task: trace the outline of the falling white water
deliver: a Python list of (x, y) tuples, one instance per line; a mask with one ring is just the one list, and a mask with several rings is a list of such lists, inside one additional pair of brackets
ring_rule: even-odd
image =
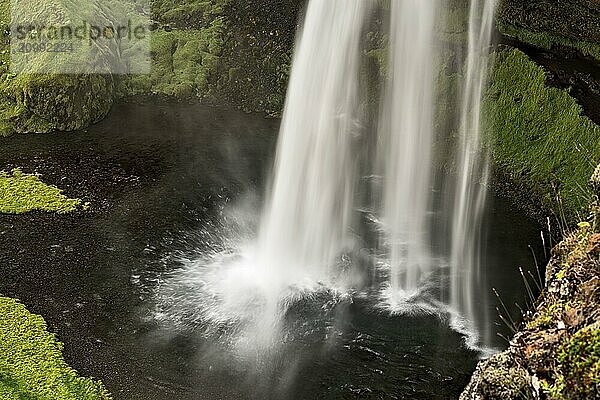
[(389, 253), (391, 291), (405, 297), (416, 295), (421, 281), (431, 269), (428, 215), (431, 199), (433, 126), (434, 86), (434, 64), (435, 56), (434, 35), (437, 1), (409, 0), (394, 0), (391, 5), (389, 77), (380, 120), (379, 135), (378, 164), (382, 166), (383, 184), (383, 219), (386, 236), (385, 240)]
[[(171, 284), (163, 285), (163, 298), (191, 304), (198, 309), (197, 325), (208, 324), (226, 327), (227, 332), (245, 330), (237, 344), (251, 351), (273, 345), (288, 305), (308, 294), (325, 288), (342, 291), (356, 287), (342, 255), (353, 246), (350, 234), (353, 224), (354, 200), (359, 173), (357, 161), (363, 153), (358, 138), (363, 128), (361, 106), (365, 100), (359, 86), (365, 26), (373, 4), (370, 0), (310, 0), (304, 26), (297, 43), (279, 139), (272, 183), (259, 225), (258, 238), (197, 259), (182, 260), (183, 269), (175, 274)], [(429, 277), (439, 264), (432, 249), (433, 175), (436, 162), (433, 155), (434, 140), (439, 137), (433, 123), (436, 100), (436, 79), (441, 46), (436, 42), (436, 30), (440, 29), (439, 17), (444, 11), (441, 0), (391, 0), (389, 73), (379, 117), (377, 159), (373, 160), (381, 175), (381, 228), (386, 255), (389, 266), (389, 284), (383, 288), (387, 308), (432, 314), (446, 313), (448, 306), (456, 327), (475, 338), (476, 321), (474, 285), (480, 267), (479, 240), (486, 195), (485, 184), (488, 177), (487, 155), (482, 151), (481, 128), (481, 100), (488, 67), (488, 54), (494, 11), (494, 1), (471, 0), (468, 51), (464, 88), (460, 104), (460, 133), (455, 156), (459, 168), (458, 185), (447, 185), (453, 205), (441, 212), (452, 221), (450, 254), (443, 254), (451, 263), (450, 305), (430, 295), (435, 285)], [(163, 316), (165, 320), (189, 318), (188, 311), (173, 314), (168, 302)]]
[[(474, 291), (481, 269), (481, 250), (482, 220), (486, 203), (489, 169), (488, 156), (483, 149), (481, 127), (481, 105), (483, 92), (486, 83), (490, 56), (489, 49), (491, 42), (495, 5), (495, 0), (471, 0), (469, 22), (468, 51), (466, 61), (466, 73), (464, 82), (459, 135), (459, 144), (455, 153), (458, 170), (458, 184), (455, 189), (451, 239), (451, 285), (450, 298), (451, 306), (467, 321), (473, 325), (472, 329), (476, 331), (478, 323), (475, 311), (476, 297)], [(477, 340), (482, 343), (482, 337)]]
[(276, 302), (280, 291), (292, 286), (332, 280), (335, 264), (348, 240), (354, 191), (355, 161), (352, 148), (360, 131), (359, 115), (360, 95), (358, 88), (361, 51), (361, 35), (371, 2), (363, 0), (311, 0), (308, 6), (304, 27), (296, 49), (279, 139), (271, 193), (262, 219), (256, 261), (261, 273), (269, 276), (269, 298)]

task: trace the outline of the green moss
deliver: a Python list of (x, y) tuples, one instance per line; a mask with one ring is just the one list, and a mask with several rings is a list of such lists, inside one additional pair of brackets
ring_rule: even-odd
[(42, 317), (29, 313), (25, 307), (16, 301), (11, 299), (0, 297), (0, 398), (8, 400), (30, 399), (75, 400), (110, 399), (109, 394), (100, 382), (78, 376), (76, 371), (69, 367), (65, 362), (61, 354), (62, 344), (58, 342), (55, 336), (47, 331), (47, 327)]
[(555, 327), (557, 321), (563, 313), (565, 308), (565, 305), (559, 302), (554, 302), (547, 305), (543, 308), (537, 311), (535, 315), (531, 320), (527, 322), (526, 327), (529, 330), (542, 329)]
[(152, 10), (154, 18), (162, 23), (180, 27), (200, 27), (205, 26), (206, 22), (210, 21), (221, 14), (225, 5), (230, 2), (228, 0), (152, 0)]
[(564, 378), (559, 386), (563, 396), (562, 398), (587, 398), (591, 399), (600, 397), (600, 328), (597, 324), (580, 330), (561, 346), (558, 355), (558, 359), (562, 373)]
[(0, 213), (19, 214), (35, 210), (40, 210), (49, 212), (66, 213), (74, 211), (83, 205), (80, 199), (70, 199), (62, 194), (61, 190), (53, 186), (48, 185), (40, 181), (37, 176), (24, 174), (19, 170), (14, 170), (12, 174), (0, 171)]
[(492, 145), (494, 159), (498, 166), (515, 180), (528, 186), (540, 199), (547, 210), (572, 221), (588, 206), (592, 195), (588, 182), (600, 157), (600, 128), (582, 114), (582, 109), (567, 91), (545, 86), (546, 75), (543, 69), (534, 63), (522, 51), (512, 50), (497, 54), (495, 67), (492, 74), (492, 83), (485, 100), (485, 113), (489, 117), (488, 132)]
[(216, 79), (215, 74), (222, 49), (223, 41), (222, 37), (223, 27), (223, 22), (222, 18), (216, 18), (207, 28), (198, 30), (164, 31), (157, 32), (151, 36), (152, 56), (152, 70), (150, 75), (141, 75), (131, 76), (125, 83), (125, 94), (134, 94), (155, 93), (184, 98), (191, 97), (210, 97), (210, 83)]
[(485, 399), (492, 400), (519, 399), (527, 399), (531, 397), (530, 393), (529, 376), (526, 370), (514, 362), (508, 353), (500, 353), (493, 356), (485, 362), (485, 365), (477, 372), (481, 375), (478, 389)]
[[(45, 133), (57, 130), (66, 131), (80, 129), (100, 120), (109, 112), (113, 102), (114, 83), (113, 76), (93, 74), (74, 74), (70, 75), (56, 74), (9, 74), (10, 51), (9, 46), (10, 39), (7, 34), (10, 20), (10, 0), (0, 0), (0, 136), (6, 136), (13, 133)], [(43, 9), (40, 16), (49, 13), (48, 8), (53, 7), (70, 16), (73, 20), (84, 19), (76, 16), (97, 12), (88, 2), (69, 2), (62, 0), (35, 4)], [(38, 55), (33, 61), (42, 64), (57, 63), (61, 61), (60, 57), (53, 59), (48, 58), (52, 53)], [(29, 3), (23, 3), (23, 7), (30, 7)], [(29, 15), (35, 11), (28, 8)]]

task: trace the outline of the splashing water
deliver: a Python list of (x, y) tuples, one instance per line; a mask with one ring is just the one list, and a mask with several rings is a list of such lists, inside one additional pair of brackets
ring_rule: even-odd
[(437, 1), (398, 0), (391, 3), (389, 75), (385, 97), (380, 118), (378, 164), (382, 166), (383, 185), (383, 219), (390, 262), (390, 284), (392, 292), (402, 297), (412, 297), (418, 294), (420, 283), (431, 270), (431, 255), (429, 249), (428, 214), (431, 196), (433, 127), (434, 87), (433, 77), (435, 53), (434, 38), (435, 19)]
[[(356, 247), (351, 233), (358, 205), (355, 197), (361, 172), (357, 160), (362, 151), (359, 140), (364, 128), (361, 106), (366, 102), (360, 84), (363, 36), (374, 2), (363, 0), (311, 0), (307, 9), (305, 23), (297, 44), (280, 133), (272, 183), (258, 228), (258, 237), (242, 245), (237, 244), (197, 259), (180, 261), (184, 266), (163, 289), (163, 298), (199, 305), (197, 324), (243, 332), (236, 346), (261, 350), (276, 343), (287, 309), (298, 300), (317, 292), (347, 293), (355, 289), (359, 280), (346, 256)], [(461, 105), (459, 141), (454, 157), (459, 169), (457, 184), (450, 187), (451, 254), (435, 255), (432, 249), (433, 178), (435, 161), (432, 150), (438, 133), (434, 130), (437, 61), (440, 57), (436, 34), (443, 12), (442, 1), (393, 0), (391, 4), (389, 70), (379, 117), (376, 169), (381, 176), (381, 202), (380, 235), (385, 254), (387, 269), (376, 292), (393, 312), (449, 315), (456, 329), (471, 335), (473, 345), (480, 344), (476, 331), (473, 288), (480, 266), (480, 235), (486, 196), (485, 185), (489, 175), (487, 156), (481, 149), (481, 102), (488, 66), (488, 55), (495, 5), (493, 1), (471, 0), (468, 51)], [(450, 264), (450, 302), (443, 303), (433, 287), (441, 284), (438, 272), (446, 262)], [(168, 308), (165, 319), (184, 320), (190, 317)]]

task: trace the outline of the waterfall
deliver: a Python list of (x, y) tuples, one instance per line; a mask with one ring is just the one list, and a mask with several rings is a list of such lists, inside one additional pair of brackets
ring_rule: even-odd
[[(407, 305), (411, 312), (423, 304), (420, 298), (429, 297), (426, 304), (442, 314), (450, 308), (472, 324), (476, 320), (473, 288), (480, 266), (479, 254), (481, 225), (486, 196), (485, 187), (489, 169), (481, 138), (481, 102), (488, 66), (488, 52), (494, 12), (494, 1), (472, 0), (470, 13), (468, 51), (463, 89), (460, 103), (460, 128), (454, 158), (459, 171), (456, 184), (445, 184), (452, 205), (434, 211), (435, 160), (433, 148), (442, 135), (434, 127), (439, 61), (442, 54), (438, 36), (444, 13), (443, 0), (391, 0), (390, 5), (388, 75), (383, 92), (376, 132), (368, 133), (362, 110), (367, 101), (360, 79), (364, 67), (366, 30), (375, 0), (310, 0), (303, 28), (299, 33), (280, 131), (272, 180), (258, 228), (258, 237), (235, 248), (230, 248), (194, 263), (203, 278), (194, 285), (204, 298), (198, 302), (202, 321), (229, 328), (232, 321), (246, 329), (245, 339), (269, 345), (273, 343), (288, 306), (309, 292), (334, 289), (333, 292), (356, 293), (365, 288), (357, 286), (347, 255), (357, 249), (354, 229), (356, 209), (375, 210), (373, 220), (381, 229), (376, 230), (390, 271), (383, 268), (361, 274), (360, 278), (370, 285), (361, 295), (371, 295), (373, 288), (391, 295), (388, 306)], [(437, 213), (452, 221), (449, 233), (451, 245), (447, 255), (434, 254), (432, 216)], [(426, 290), (434, 272), (440, 277), (440, 258), (448, 259), (451, 267), (450, 292), (449, 304), (444, 304), (434, 291)], [(373, 188), (378, 205), (360, 203), (358, 194), (363, 168), (377, 171), (381, 178)], [(364, 147), (365, 134), (377, 135), (375, 158)], [(381, 253), (370, 249), (361, 252), (371, 258), (360, 268), (379, 264)], [(186, 284), (196, 282), (197, 270), (193, 269), (179, 277)]]
[[(471, 0), (468, 33), (468, 50), (466, 59), (465, 74), (460, 117), (459, 142), (455, 156), (458, 174), (458, 183), (454, 189), (454, 199), (451, 230), (451, 255), (450, 259), (451, 271), (450, 300), (452, 308), (471, 324), (476, 325), (477, 320), (475, 311), (476, 297), (474, 289), (478, 283), (479, 274), (481, 270), (482, 220), (485, 209), (489, 171), (488, 155), (482, 150), (481, 115), (481, 103), (487, 77), (491, 39), (495, 9), (495, 0)], [(475, 330), (475, 325), (470, 329)]]
[[(293, 288), (334, 282), (339, 268), (339, 258), (351, 241), (349, 234), (353, 221), (354, 195), (360, 172), (356, 160), (362, 152), (356, 142), (362, 125), (359, 109), (363, 101), (359, 84), (362, 36), (372, 3), (364, 0), (310, 0), (304, 26), (296, 48), (277, 150), (272, 186), (261, 221), (255, 262), (262, 276), (268, 276), (268, 308), (276, 314), (283, 292)], [(439, 133), (434, 131), (437, 73), (441, 47), (436, 39), (444, 10), (441, 1), (392, 0), (390, 6), (388, 78), (385, 85), (377, 129), (378, 144), (375, 163), (382, 177), (381, 200), (382, 241), (389, 263), (389, 289), (394, 297), (406, 300), (420, 295), (430, 273), (437, 267), (432, 247), (433, 179), (435, 161), (432, 148)], [(451, 267), (449, 306), (471, 324), (476, 325), (474, 284), (480, 267), (481, 228), (486, 196), (486, 184), (489, 169), (481, 138), (481, 101), (487, 73), (494, 8), (494, 1), (472, 0), (470, 6), (467, 53), (461, 98), (457, 100), (460, 116), (458, 142), (453, 156), (459, 172), (454, 185), (445, 185), (452, 203), (445, 218), (451, 220), (449, 254), (444, 254)]]
[(352, 212), (356, 170), (353, 146), (360, 129), (359, 109), (361, 96), (358, 85), (361, 54), (361, 36), (371, 3), (364, 0), (310, 0), (306, 14), (305, 23), (296, 49), (280, 133), (270, 197), (261, 221), (257, 262), (264, 272), (279, 280), (274, 284), (279, 288), (304, 282), (320, 282), (330, 280), (337, 259), (347, 242)]
[(378, 164), (382, 166), (383, 186), (383, 223), (386, 234), (385, 241), (389, 254), (391, 291), (395, 294), (401, 292), (405, 297), (416, 294), (420, 282), (432, 268), (430, 251), (428, 217), (431, 201), (431, 196), (434, 88), (434, 62), (436, 58), (434, 42), (435, 20), (437, 1), (407, 0), (396, 0), (391, 2), (390, 42), (389, 47), (389, 75), (380, 118), (379, 135)]

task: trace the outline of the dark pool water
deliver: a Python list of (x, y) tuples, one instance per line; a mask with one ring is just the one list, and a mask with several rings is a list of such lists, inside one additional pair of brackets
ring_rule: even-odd
[[(447, 320), (433, 316), (392, 315), (377, 308), (374, 300), (363, 296), (336, 298), (326, 293), (295, 303), (285, 319), (289, 330), (284, 343), (271, 351), (241, 355), (203, 333), (199, 325), (176, 329), (153, 319), (153, 294), (160, 285), (160, 276), (178, 265), (168, 262), (175, 255), (207, 252), (230, 216), (227, 212), (231, 205), (249, 204), (246, 209), (259, 209), (274, 150), (279, 121), (233, 111), (189, 104), (119, 105), (105, 121), (85, 131), (58, 135), (17, 136), (0, 139), (0, 171), (15, 167), (42, 174), (42, 178), (91, 203), (91, 211), (65, 216), (36, 213), (23, 216), (0, 215), (0, 294), (19, 298), (34, 312), (42, 315), (65, 344), (65, 359), (82, 374), (101, 378), (116, 399), (401, 399), (456, 399), (475, 367), (480, 353), (466, 348), (463, 337), (450, 328)], [(489, 288), (495, 287), (514, 316), (518, 315), (515, 303), (525, 304), (526, 296), (518, 266), (534, 271), (529, 245), (540, 243), (538, 225), (496, 197), (490, 215), (485, 284), (479, 308), (490, 316), (488, 328), (498, 349), (506, 344), (495, 333), (509, 334), (496, 317), (497, 300)], [(194, 318), (193, 309), (181, 318)]]

